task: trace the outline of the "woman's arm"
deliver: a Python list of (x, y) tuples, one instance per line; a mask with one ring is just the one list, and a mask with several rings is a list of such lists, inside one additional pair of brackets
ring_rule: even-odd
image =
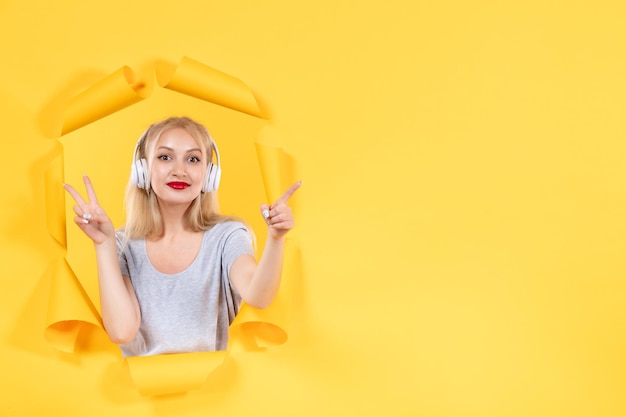
[(129, 277), (122, 275), (119, 264), (115, 238), (95, 245), (100, 295), (100, 302), (104, 327), (112, 342), (119, 344), (130, 342), (135, 336), (139, 328), (141, 320), (139, 305), (135, 292)]
[(261, 212), (268, 226), (268, 238), (258, 265), (251, 255), (242, 255), (233, 263), (230, 273), (231, 282), (247, 304), (257, 308), (265, 308), (269, 306), (278, 292), (280, 286), (285, 240), (287, 232), (294, 227), (294, 219), (291, 209), (287, 204), (289, 199), (302, 183), (298, 181), (288, 189), (275, 203), (270, 206), (265, 205), (261, 206)]
[(134, 338), (141, 321), (139, 305), (133, 288), (129, 278), (122, 275), (119, 264), (117, 250), (115, 232), (113, 224), (99, 204), (93, 187), (88, 177), (84, 175), (84, 181), (88, 196), (88, 201), (84, 200), (76, 190), (68, 184), (64, 184), (64, 188), (71, 194), (75, 201), (74, 211), (77, 216), (73, 219), (80, 229), (93, 241), (96, 254), (102, 316), (104, 327), (112, 342), (120, 344), (128, 342)]

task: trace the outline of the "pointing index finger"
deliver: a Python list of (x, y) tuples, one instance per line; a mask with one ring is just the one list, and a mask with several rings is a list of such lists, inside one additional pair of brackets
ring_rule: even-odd
[(302, 181), (298, 181), (295, 183), (273, 204), (274, 206), (278, 204), (285, 203), (289, 200), (298, 188), (302, 185)]

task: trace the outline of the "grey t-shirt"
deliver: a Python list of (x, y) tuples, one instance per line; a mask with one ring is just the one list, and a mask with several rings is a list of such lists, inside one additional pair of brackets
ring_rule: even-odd
[(229, 276), (231, 266), (238, 257), (245, 254), (254, 255), (250, 234), (242, 223), (230, 221), (215, 225), (204, 233), (199, 253), (190, 266), (180, 273), (164, 274), (156, 270), (148, 258), (145, 239), (130, 240), (122, 251), (123, 232), (117, 231), (118, 253), (122, 274), (129, 276), (138, 299), (141, 312), (141, 323), (138, 333), (132, 341), (120, 345), (124, 357), (187, 352), (226, 350), (228, 340), (228, 329), (239, 310), (241, 298), (231, 283)]

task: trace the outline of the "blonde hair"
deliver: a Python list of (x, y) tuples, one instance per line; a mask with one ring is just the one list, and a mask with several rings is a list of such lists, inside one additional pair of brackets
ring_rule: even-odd
[[(123, 229), (126, 240), (162, 236), (163, 232), (163, 221), (155, 192), (139, 188), (130, 178), (126, 188), (125, 200), (126, 216), (126, 223)], [(197, 144), (206, 151), (207, 164), (211, 161), (215, 146), (211, 137), (205, 126), (187, 117), (171, 117), (151, 125), (144, 134), (142, 140), (137, 146), (136, 159), (144, 158), (148, 163), (147, 181), (149, 181), (151, 163), (148, 156), (153, 150), (162, 134), (170, 129), (182, 128), (193, 137)], [(251, 234), (251, 228), (242, 220), (238, 218), (219, 214), (219, 205), (216, 191), (206, 193), (202, 191), (189, 206), (184, 215), (189, 228), (194, 231), (205, 231), (219, 223), (232, 220), (244, 223)]]

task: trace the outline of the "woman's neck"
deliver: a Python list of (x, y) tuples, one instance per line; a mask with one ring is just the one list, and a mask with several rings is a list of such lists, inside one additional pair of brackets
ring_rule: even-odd
[(173, 238), (182, 234), (194, 233), (189, 227), (185, 214), (189, 206), (176, 206), (160, 205), (160, 209), (163, 223), (163, 233), (161, 237)]

